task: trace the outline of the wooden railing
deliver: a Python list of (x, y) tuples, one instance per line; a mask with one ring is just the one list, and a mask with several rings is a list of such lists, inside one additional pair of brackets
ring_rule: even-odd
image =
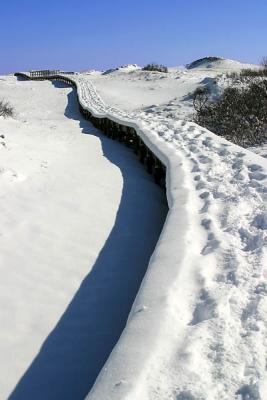
[(49, 78), (47, 77), (53, 76), (60, 73), (60, 71), (58, 70), (39, 70), (37, 71), (30, 71), (29, 73), (30, 77)]

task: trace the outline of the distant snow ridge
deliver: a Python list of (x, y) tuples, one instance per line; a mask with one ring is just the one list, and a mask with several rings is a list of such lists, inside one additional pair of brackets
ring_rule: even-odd
[(111, 69), (109, 69), (104, 72), (103, 71), (103, 75), (107, 75), (116, 71), (124, 72), (128, 72), (133, 71), (138, 69), (142, 69), (136, 64), (126, 64), (119, 67)]
[(186, 65), (187, 70), (188, 69), (192, 69), (201, 66), (207, 66), (207, 63), (209, 66), (211, 62), (212, 63), (220, 60), (224, 60), (224, 59), (220, 57), (208, 56), (194, 61)]
[(140, 112), (128, 113), (106, 105), (98, 95), (91, 81), (85, 76), (69, 77), (76, 81), (81, 104), (97, 116), (107, 117), (134, 127), (147, 144), (167, 166), (167, 192), (170, 211), (165, 226), (123, 334), (102, 371), (87, 400), (135, 400), (139, 398), (143, 400), (212, 400), (247, 399), (266, 400), (267, 386), (266, 362), (267, 358), (267, 287), (266, 283), (267, 247), (266, 203), (267, 197), (267, 161), (248, 151), (234, 145), (193, 123)]
[(205, 69), (215, 69), (218, 71), (223, 70), (227, 70), (231, 71), (236, 70), (236, 71), (241, 70), (245, 68), (257, 69), (260, 67), (255, 65), (243, 63), (234, 60), (226, 59), (220, 57), (216, 57), (210, 56), (212, 57), (206, 57), (193, 61), (193, 62), (186, 65), (187, 70), (200, 69), (198, 70)]

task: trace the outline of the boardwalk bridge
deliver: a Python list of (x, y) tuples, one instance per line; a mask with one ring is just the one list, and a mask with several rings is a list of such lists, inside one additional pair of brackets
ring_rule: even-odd
[[(103, 118), (96, 116), (90, 109), (90, 105), (87, 109), (82, 105), (78, 94), (77, 96), (79, 106), (79, 109), (84, 118), (90, 121), (94, 126), (102, 131), (107, 137), (125, 144), (128, 147), (132, 149), (139, 158), (139, 160), (145, 167), (148, 173), (152, 174), (155, 182), (165, 190), (166, 184), (166, 167), (152, 151), (138, 134), (134, 128), (126, 123), (119, 123), (110, 117)], [(77, 90), (78, 89), (76, 80), (73, 78), (74, 72), (64, 72), (57, 70), (36, 70), (38, 71), (20, 72), (15, 73), (14, 75), (25, 80), (55, 80), (63, 82), (73, 87)]]

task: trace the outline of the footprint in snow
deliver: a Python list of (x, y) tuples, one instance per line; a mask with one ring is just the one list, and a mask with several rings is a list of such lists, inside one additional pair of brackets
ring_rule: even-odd
[(236, 156), (241, 158), (245, 156), (246, 154), (242, 152), (238, 152), (236, 155)]
[(229, 155), (231, 153), (225, 148), (222, 148), (218, 149), (218, 155), (222, 157), (225, 157)]
[(237, 395), (241, 396), (241, 400), (260, 400), (261, 398), (258, 387), (258, 384), (256, 383), (252, 384), (246, 384), (241, 387), (236, 391), (236, 395), (239, 396)]
[(197, 146), (193, 145), (190, 145), (189, 148), (190, 151), (194, 153), (198, 153), (199, 152), (199, 148), (198, 150)]
[(213, 233), (210, 233), (208, 236), (208, 240), (206, 245), (204, 247), (201, 252), (202, 255), (206, 255), (210, 254), (216, 250), (219, 246), (220, 245), (220, 241), (216, 239)]
[(234, 271), (229, 271), (227, 274), (227, 281), (225, 282), (229, 283), (234, 284), (232, 285), (238, 286), (238, 281), (236, 276), (236, 272)]
[(203, 145), (209, 148), (212, 148), (212, 139), (210, 137), (206, 137), (208, 138), (205, 138), (202, 142)]
[(262, 230), (266, 230), (267, 228), (267, 212), (262, 212), (264, 213), (260, 213), (255, 216), (252, 222), (252, 226)]
[(210, 193), (206, 191), (202, 193), (198, 196), (202, 199), (207, 199), (209, 197)]
[(232, 164), (232, 169), (240, 169), (243, 165), (243, 160), (239, 158), (237, 158), (236, 160), (235, 158), (233, 165)]
[(258, 189), (256, 188), (258, 188), (262, 186), (257, 180), (254, 180), (252, 179), (249, 184), (250, 187)]
[(262, 167), (256, 164), (252, 164), (248, 166), (249, 170), (252, 172), (258, 171), (262, 171)]
[(200, 213), (202, 214), (208, 212), (209, 207), (210, 205), (210, 201), (208, 200), (207, 199), (204, 203), (203, 207), (200, 209)]
[(176, 396), (176, 400), (196, 400), (196, 398), (191, 392), (186, 390), (181, 392)]
[(193, 166), (193, 167), (191, 171), (192, 173), (199, 172), (201, 171), (197, 163)]
[(207, 230), (211, 229), (210, 228), (211, 222), (212, 222), (211, 219), (204, 218), (201, 222), (201, 225)]
[(262, 282), (258, 284), (255, 289), (254, 293), (260, 295), (267, 295), (267, 284), (266, 282)]
[(242, 242), (244, 245), (243, 251), (249, 252), (247, 251), (253, 251), (262, 246), (263, 242), (263, 238), (262, 233), (261, 233), (254, 235), (244, 228), (240, 228), (238, 232), (239, 232), (240, 238)]
[(202, 155), (199, 157), (199, 162), (202, 164), (206, 164), (212, 161), (211, 160), (209, 157)]
[(210, 319), (216, 316), (215, 310), (217, 305), (214, 299), (210, 297), (208, 292), (207, 291), (203, 289), (201, 292), (199, 300), (193, 312), (193, 315), (192, 320), (189, 325), (196, 325), (202, 322)]
[(254, 179), (252, 180), (256, 180), (260, 181), (266, 178), (267, 176), (261, 172), (259, 171), (256, 171), (249, 173), (249, 176), (251, 180)]
[(248, 178), (247, 169), (245, 168), (241, 168), (241, 169), (237, 171), (237, 172), (234, 176), (234, 181), (231, 181), (233, 184), (235, 180), (239, 181), (244, 181), (248, 180)]

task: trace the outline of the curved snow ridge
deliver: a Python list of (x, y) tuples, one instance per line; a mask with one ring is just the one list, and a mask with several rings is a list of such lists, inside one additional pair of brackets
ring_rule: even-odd
[(126, 328), (87, 398), (91, 400), (112, 399), (211, 399), (248, 398), (263, 399), (267, 389), (266, 361), (267, 309), (266, 261), (267, 227), (267, 160), (232, 144), (195, 124), (141, 113), (127, 113), (104, 104), (88, 77), (74, 76), (81, 105), (97, 117), (105, 117), (122, 124), (134, 127), (147, 145), (167, 167), (167, 193), (170, 211), (156, 249), (150, 261), (147, 273), (131, 311)]
[(151, 150), (167, 167), (166, 181), (169, 210), (168, 216), (156, 248), (149, 264), (148, 270), (144, 279), (121, 337), (104, 367), (93, 389), (88, 395), (88, 399), (125, 399), (129, 396), (136, 398), (136, 391), (143, 394), (143, 382), (154, 361), (154, 357), (162, 347), (162, 340), (165, 336), (165, 330), (168, 323), (169, 309), (169, 292), (179, 272), (177, 268), (182, 262), (184, 256), (185, 240), (182, 228), (180, 234), (176, 228), (188, 225), (186, 207), (188, 201), (182, 165), (182, 161), (174, 149), (149, 126), (146, 126), (145, 121), (138, 120), (134, 114), (129, 115), (123, 111), (105, 105), (91, 82), (87, 79), (74, 77), (80, 104), (97, 118), (108, 118), (123, 125), (133, 127), (145, 143)]
[(147, 145), (167, 167), (167, 194), (170, 210), (161, 235), (129, 317), (127, 325), (86, 400), (137, 400), (170, 400), (195, 400), (264, 399), (267, 388), (266, 360), (267, 314), (266, 255), (267, 233), (267, 160), (229, 142), (191, 122), (180, 121), (144, 113), (127, 113), (109, 106), (102, 101), (88, 77), (76, 75), (66, 77), (75, 83), (81, 105), (96, 117), (108, 118), (121, 124), (133, 127)]

